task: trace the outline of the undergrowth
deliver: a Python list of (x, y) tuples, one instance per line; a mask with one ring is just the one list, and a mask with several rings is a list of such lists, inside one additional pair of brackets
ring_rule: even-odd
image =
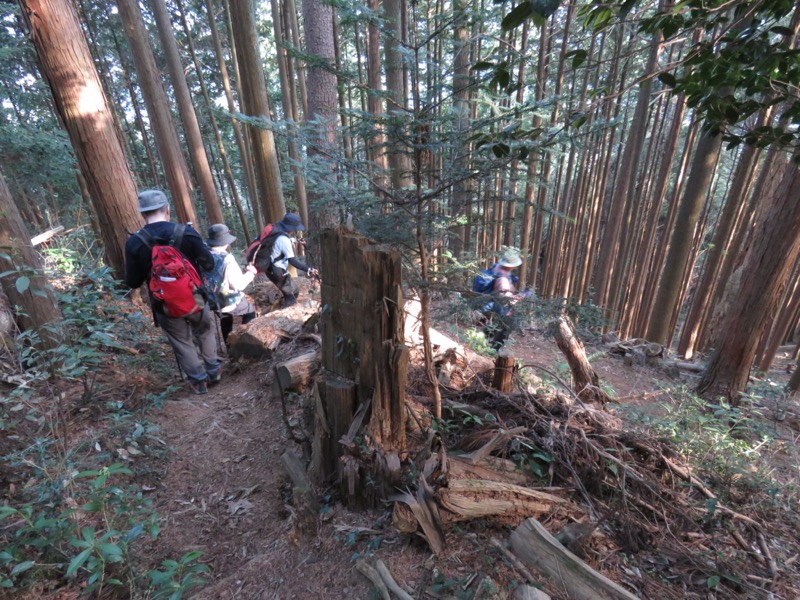
[(716, 403), (703, 399), (684, 387), (668, 390), (670, 401), (661, 403), (657, 411), (645, 410), (632, 406), (619, 408), (630, 422), (647, 428), (650, 433), (669, 441), (685, 462), (694, 465), (695, 474), (706, 480), (722, 500), (742, 505), (753, 505), (765, 498), (769, 498), (769, 506), (761, 506), (766, 510), (788, 508), (797, 500), (798, 489), (780, 482), (784, 479), (775, 470), (771, 458), (783, 449), (784, 444), (776, 438), (760, 405), (745, 397), (739, 406), (733, 406), (723, 401)]
[[(45, 350), (37, 333), (23, 331), (7, 344), (3, 362), (16, 364), (16, 388), (0, 393), (0, 430), (6, 441), (0, 445), (0, 482), (5, 483), (0, 502), (0, 588), (21, 589), (47, 581), (53, 587), (77, 583), (87, 595), (118, 587), (123, 596), (135, 599), (179, 598), (201, 582), (207, 567), (199, 563), (199, 551), (153, 564), (147, 555), (148, 546), (160, 535), (159, 519), (144, 489), (136, 483), (136, 468), (146, 468), (147, 459), (159, 459), (165, 452), (147, 418), (148, 409), (159, 406), (168, 390), (147, 394), (135, 385), (125, 385), (123, 374), (163, 364), (150, 345), (141, 343), (150, 319), (132, 306), (107, 267), (101, 266), (80, 238), (72, 237), (47, 251), (47, 278), (52, 284), (64, 319), (53, 327), (61, 342)], [(90, 419), (90, 426), (80, 427), (81, 417)]]

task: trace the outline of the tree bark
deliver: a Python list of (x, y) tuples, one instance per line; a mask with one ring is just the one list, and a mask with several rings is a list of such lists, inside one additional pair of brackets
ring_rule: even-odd
[(714, 135), (703, 133), (697, 145), (685, 193), (677, 213), (675, 227), (671, 234), (669, 246), (652, 311), (653, 316), (648, 327), (646, 339), (669, 347), (672, 338), (671, 319), (679, 299), (684, 272), (691, 253), (692, 243), (710, 180), (721, 149), (722, 140), (719, 134)]
[(164, 0), (150, 0), (166, 60), (167, 67), (175, 96), (195, 174), (206, 208), (206, 214), (209, 224), (216, 224), (224, 222), (221, 204), (216, 190), (191, 95), (185, 76), (173, 30), (172, 23)]
[(107, 263), (119, 278), (124, 277), (124, 246), (129, 234), (139, 228), (141, 220), (135, 205), (136, 186), (117, 136), (111, 115), (85, 39), (72, 4), (66, 0), (23, 0), (21, 4), (31, 37), (39, 58), (42, 75), (49, 85), (57, 111), (68, 133), (77, 158), (79, 167), (89, 189), (99, 221)]
[[(335, 63), (335, 56), (333, 36), (333, 7), (323, 0), (303, 0), (302, 8), (306, 34), (306, 52), (315, 57), (314, 63), (308, 67), (308, 102), (307, 117), (309, 122), (315, 122), (319, 125), (314, 128), (315, 134), (309, 143), (308, 152), (310, 160), (318, 162), (331, 182), (335, 182), (336, 157), (338, 153), (336, 131), (338, 104), (337, 81), (333, 70)], [(313, 208), (309, 217), (311, 230), (319, 232), (338, 225), (336, 206), (330, 202), (324, 203), (325, 197), (324, 190), (309, 192), (309, 203)], [(324, 280), (326, 274), (325, 269), (320, 269)]]
[(800, 194), (800, 171), (793, 160), (786, 168), (781, 184), (771, 200), (764, 219), (757, 224), (753, 236), (754, 241), (742, 267), (741, 288), (726, 314), (718, 348), (713, 354), (697, 388), (697, 392), (707, 398), (725, 397), (736, 403), (746, 386), (759, 340), (775, 303), (786, 283), (786, 278), (797, 257), (800, 246), (800, 203), (796, 202)]
[(152, 132), (158, 153), (161, 159), (167, 183), (179, 221), (197, 223), (197, 217), (191, 196), (192, 185), (189, 176), (189, 170), (182, 152), (175, 124), (170, 111), (168, 100), (161, 81), (161, 76), (157, 67), (141, 12), (136, 0), (116, 0), (125, 33), (133, 55), (135, 66), (151, 125)]
[[(244, 112), (248, 117), (269, 119), (268, 101), (266, 83), (260, 56), (253, 4), (251, 0), (238, 0), (230, 3), (232, 27), (239, 66), (240, 82), (243, 94), (242, 101)], [(248, 125), (254, 150), (254, 155), (256, 166), (255, 172), (259, 191), (261, 208), (267, 222), (277, 222), (285, 215), (285, 207), (277, 153), (272, 132), (264, 124), (260, 126)]]
[(61, 321), (61, 314), (51, 287), (47, 282), (40, 257), (33, 247), (29, 236), (2, 173), (0, 173), (0, 262), (0, 270), (5, 273), (11, 271), (16, 273), (0, 277), (0, 284), (9, 300), (11, 307), (20, 307), (20, 311), (15, 311), (15, 321), (20, 331), (32, 331), (38, 334), (44, 348), (54, 348), (60, 341), (59, 331), (53, 326)]

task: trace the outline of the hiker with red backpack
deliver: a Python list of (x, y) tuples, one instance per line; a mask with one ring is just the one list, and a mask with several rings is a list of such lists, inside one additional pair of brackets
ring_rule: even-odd
[(174, 351), (179, 366), (186, 375), (190, 386), (196, 394), (206, 394), (208, 383), (220, 382), (222, 367), (218, 356), (214, 321), (197, 269), (210, 270), (214, 265), (213, 256), (197, 231), (190, 226), (170, 222), (170, 210), (166, 195), (161, 190), (145, 190), (138, 195), (139, 210), (146, 222), (144, 227), (129, 237), (125, 245), (126, 284), (135, 289), (147, 282), (155, 324), (163, 329)]
[(293, 235), (305, 228), (298, 213), (287, 213), (281, 221), (267, 226), (257, 240), (252, 243), (248, 249), (246, 258), (248, 265), (253, 265), (259, 273), (265, 273), (272, 283), (276, 285), (283, 295), (282, 308), (290, 307), (297, 304), (297, 297), (299, 289), (288, 271), (289, 264), (310, 277), (318, 277), (317, 269), (309, 267), (297, 259), (294, 247), (296, 240)]
[(229, 228), (224, 224), (213, 224), (208, 229), (207, 244), (210, 248), (216, 265), (212, 271), (203, 273), (206, 284), (206, 288), (214, 294), (220, 316), (220, 324), (223, 340), (227, 345), (227, 339), (233, 328), (234, 316), (241, 316), (244, 325), (256, 318), (256, 309), (245, 294), (244, 290), (254, 279), (257, 271), (254, 265), (248, 265), (244, 273), (233, 255), (229, 252), (230, 246), (237, 238), (231, 234)]

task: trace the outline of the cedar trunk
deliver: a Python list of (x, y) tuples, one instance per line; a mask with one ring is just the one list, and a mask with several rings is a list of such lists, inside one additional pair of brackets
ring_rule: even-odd
[[(14, 275), (0, 277), (0, 283), (12, 306), (22, 308), (14, 313), (17, 326), (21, 331), (37, 331), (45, 347), (54, 348), (60, 339), (54, 329), (44, 326), (61, 321), (61, 314), (52, 291), (43, 272), (41, 260), (31, 244), (30, 238), (2, 174), (0, 174), (0, 268), (2, 272), (17, 271)], [(20, 284), (25, 281), (22, 277), (27, 277), (27, 286)]]
[(124, 30), (133, 54), (135, 66), (151, 125), (151, 129), (162, 164), (177, 216), (180, 222), (198, 222), (191, 195), (192, 186), (187, 165), (180, 144), (177, 131), (150, 44), (148, 35), (138, 3), (134, 0), (116, 0)]
[(220, 202), (214, 183), (197, 117), (179, 54), (170, 17), (164, 0), (151, 0), (153, 11), (166, 60), (168, 70), (185, 135), (190, 157), (194, 166), (194, 170), (206, 208), (206, 214), (209, 224), (223, 223), (224, 219)]
[(124, 276), (124, 246), (129, 233), (137, 230), (142, 222), (135, 206), (136, 186), (115, 131), (112, 117), (87, 45), (72, 4), (66, 0), (25, 0), (21, 4), (38, 57), (42, 74), (51, 89), (56, 109), (69, 135), (80, 169), (92, 198), (102, 234), (106, 261), (120, 279)]
[[(269, 118), (269, 113), (266, 83), (261, 61), (253, 4), (250, 0), (239, 0), (230, 3), (231, 18), (243, 97), (242, 96), (243, 111), (246, 115), (256, 118)], [(285, 214), (285, 207), (277, 154), (273, 134), (266, 126), (248, 125), (254, 150), (253, 154), (256, 165), (255, 172), (259, 191), (261, 208), (267, 222), (278, 222)]]
[(736, 402), (746, 385), (759, 340), (777, 300), (786, 284), (786, 278), (797, 257), (800, 246), (800, 204), (797, 200), (800, 195), (800, 171), (793, 160), (786, 168), (781, 184), (772, 199), (763, 220), (758, 223), (753, 234), (753, 244), (743, 266), (740, 290), (727, 312), (718, 348), (713, 355), (697, 387), (697, 392), (708, 398), (723, 396)]

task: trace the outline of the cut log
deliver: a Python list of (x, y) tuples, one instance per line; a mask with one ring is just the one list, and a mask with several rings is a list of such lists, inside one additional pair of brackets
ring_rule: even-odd
[(280, 344), (298, 334), (306, 322), (316, 314), (316, 307), (298, 306), (267, 314), (257, 318), (233, 332), (229, 337), (230, 345), (229, 354), (232, 359), (248, 358), (255, 359), (270, 359)]
[(562, 315), (552, 324), (557, 345), (567, 359), (573, 378), (573, 386), (578, 398), (584, 402), (596, 402), (603, 404), (608, 402), (609, 398), (599, 385), (599, 377), (589, 362), (582, 342), (575, 336), (574, 331), (567, 317)]
[(64, 231), (64, 226), (57, 226), (46, 231), (42, 233), (36, 235), (31, 238), (31, 245), (35, 246), (43, 244)]
[(504, 393), (510, 392), (512, 388), (515, 363), (515, 359), (504, 351), (497, 354), (495, 362), (492, 387)]
[(480, 465), (465, 457), (450, 455), (448, 459), (448, 477), (454, 479), (480, 479), (520, 485), (524, 486), (531, 482), (530, 477), (518, 469), (515, 463), (511, 460), (488, 456)]
[(311, 378), (320, 366), (321, 354), (318, 350), (313, 350), (276, 365), (276, 378), (282, 390), (302, 391), (307, 387)]
[(563, 587), (569, 597), (575, 600), (638, 600), (636, 596), (593, 569), (559, 543), (536, 519), (528, 519), (511, 534), (512, 550), (527, 567), (536, 569), (553, 580), (559, 587)]

